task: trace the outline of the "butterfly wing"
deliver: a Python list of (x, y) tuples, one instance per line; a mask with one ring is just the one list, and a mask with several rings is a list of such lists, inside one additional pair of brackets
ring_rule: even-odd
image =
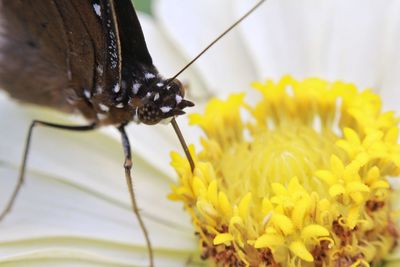
[(68, 111), (79, 109), (89, 120), (96, 120), (102, 105), (111, 107), (128, 100), (134, 83), (149, 84), (159, 75), (150, 56), (136, 12), (130, 0), (89, 0), (85, 1), (53, 0), (32, 1), (28, 0), (0, 0), (0, 15), (1, 19), (0, 40), (0, 86), (13, 97), (21, 101)]
[(50, 0), (33, 1), (25, 0), (1, 0), (0, 5), (1, 28), (0, 33), (0, 86), (13, 97), (21, 101), (55, 108), (68, 111), (78, 108), (88, 117), (95, 116), (88, 98), (98, 90), (102, 89), (102, 97), (106, 98), (107, 92), (121, 83), (121, 56), (116, 18), (112, 1), (101, 0), (84, 1)]
[[(8, 91), (11, 96), (22, 101), (36, 104), (61, 108), (70, 110), (64, 96), (61, 94), (62, 90), (68, 86), (67, 67), (68, 52), (66, 47), (67, 41), (62, 20), (55, 5), (50, 1), (46, 0), (40, 1), (8, 0), (2, 0), (0, 3), (0, 18), (1, 22), (0, 35), (0, 85), (4, 90)], [(87, 57), (89, 62), (94, 60)]]

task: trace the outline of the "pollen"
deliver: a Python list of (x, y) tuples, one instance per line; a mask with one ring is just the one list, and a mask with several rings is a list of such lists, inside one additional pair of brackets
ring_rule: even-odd
[(212, 261), (218, 266), (269, 266), (273, 267), (374, 266), (379, 265), (395, 246), (397, 238), (395, 211), (393, 205), (397, 194), (388, 182), (400, 175), (400, 147), (398, 143), (398, 119), (393, 112), (382, 112), (380, 97), (369, 90), (359, 91), (354, 85), (341, 82), (330, 82), (314, 78), (298, 81), (287, 75), (277, 82), (254, 83), (253, 87), (260, 93), (260, 99), (253, 105), (246, 103), (244, 94), (233, 94), (226, 100), (213, 99), (209, 102), (203, 114), (195, 114), (190, 117), (190, 123), (199, 126), (204, 132), (201, 151), (196, 153), (194, 146), (190, 147), (196, 166), (193, 173), (186, 158), (175, 152), (172, 153), (172, 164), (179, 177), (178, 183), (172, 186), (171, 200), (182, 202), (186, 211), (190, 214), (199, 242), (202, 258)]

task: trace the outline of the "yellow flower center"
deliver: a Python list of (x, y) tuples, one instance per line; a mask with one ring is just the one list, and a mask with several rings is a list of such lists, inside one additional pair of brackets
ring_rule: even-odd
[(340, 82), (329, 83), (318, 79), (295, 80), (287, 75), (278, 82), (255, 83), (254, 87), (262, 93), (262, 99), (254, 106), (244, 103), (244, 95), (231, 95), (227, 101), (215, 100), (210, 101), (204, 115), (191, 115), (191, 123), (199, 125), (207, 136), (201, 140), (204, 149), (198, 154), (190, 147), (197, 166), (193, 174), (185, 158), (176, 153), (172, 153), (172, 163), (180, 179), (170, 196), (172, 200), (182, 201), (191, 216), (200, 241), (203, 259), (211, 259), (220, 266), (368, 266), (379, 263), (396, 244), (397, 233), (391, 208), (391, 190), (387, 177), (400, 175), (400, 147), (398, 143), (398, 120), (392, 112), (382, 112), (380, 97), (368, 90), (359, 93), (353, 85)]

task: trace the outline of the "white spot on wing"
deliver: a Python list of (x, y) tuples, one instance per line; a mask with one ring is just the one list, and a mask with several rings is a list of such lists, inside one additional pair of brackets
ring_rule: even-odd
[(170, 111), (171, 109), (172, 111), (172, 107), (166, 106), (164, 106), (159, 109), (164, 113), (166, 113)]
[(98, 66), (97, 64), (96, 70), (97, 72), (100, 76), (103, 75), (103, 67), (100, 63)]
[(145, 78), (148, 79), (155, 78), (155, 75), (152, 73), (147, 72), (146, 74), (145, 72)]
[(95, 12), (97, 16), (101, 17), (101, 6), (98, 4), (93, 4), (93, 7)]
[(160, 96), (159, 93), (156, 93), (154, 97), (154, 101), (158, 100)]
[(164, 83), (160, 82), (156, 84), (158, 87), (162, 87), (164, 85), (162, 84)]
[(103, 112), (107, 112), (111, 109), (109, 107), (104, 104), (100, 103), (99, 106), (100, 110), (105, 111)]
[(100, 113), (98, 113), (96, 114), (98, 119), (101, 120), (103, 120), (107, 118), (107, 115)]
[(118, 108), (123, 108), (124, 106), (124, 104), (122, 103), (120, 103), (115, 106)]
[(134, 83), (132, 87), (133, 94), (137, 95), (135, 94), (137, 94), (139, 89), (141, 86), (142, 85), (138, 83)]
[(88, 89), (84, 89), (84, 91), (83, 92), (86, 99), (90, 99), (91, 97), (91, 93)]
[(116, 94), (117, 93), (120, 91), (120, 87), (118, 83), (117, 82), (114, 86), (113, 90)]

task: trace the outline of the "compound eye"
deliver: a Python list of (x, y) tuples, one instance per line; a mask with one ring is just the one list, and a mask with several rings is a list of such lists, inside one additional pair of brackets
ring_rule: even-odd
[(176, 89), (177, 93), (183, 97), (185, 94), (185, 89), (183, 85), (179, 80), (175, 78), (172, 82), (171, 84), (175, 91)]
[(146, 124), (150, 125), (158, 123), (162, 118), (161, 112), (157, 106), (151, 103), (139, 108), (138, 113), (140, 121)]

